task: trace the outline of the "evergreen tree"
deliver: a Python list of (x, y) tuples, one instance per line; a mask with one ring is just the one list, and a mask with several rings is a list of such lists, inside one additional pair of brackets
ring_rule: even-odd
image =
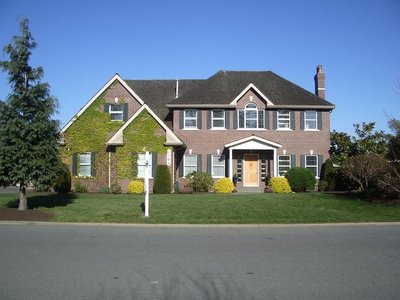
[(41, 67), (34, 68), (29, 65), (30, 53), (37, 45), (28, 28), (28, 20), (24, 19), (20, 24), (21, 36), (15, 36), (12, 43), (4, 47), (4, 52), (10, 57), (9, 61), (0, 61), (1, 70), (8, 73), (8, 81), (11, 87), (11, 92), (6, 101), (0, 104), (0, 185), (4, 186), (13, 185), (20, 185), (18, 210), (27, 210), (26, 191), (27, 185), (31, 183), (38, 187), (51, 185), (55, 177), (59, 162), (58, 150), (59, 126), (58, 122), (52, 119), (52, 115), (56, 112), (57, 100), (50, 93), (49, 84), (40, 82), (44, 71)]

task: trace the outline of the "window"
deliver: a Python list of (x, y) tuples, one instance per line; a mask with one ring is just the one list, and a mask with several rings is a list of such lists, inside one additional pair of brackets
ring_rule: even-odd
[[(146, 164), (145, 157), (145, 153), (138, 153), (137, 165), (138, 169), (137, 176), (140, 178), (144, 178), (145, 176), (145, 170)], [(153, 173), (152, 175), (152, 153), (149, 153), (149, 164), (150, 172), (149, 176), (152, 177)]]
[(220, 178), (225, 177), (225, 156), (223, 155), (212, 155), (212, 177), (215, 178)]
[(196, 172), (197, 172), (197, 155), (185, 155), (184, 158), (184, 171), (183, 175), (186, 177), (189, 173)]
[(317, 112), (315, 111), (305, 111), (304, 114), (304, 118), (305, 130), (316, 130), (318, 129), (317, 124)]
[(316, 177), (318, 177), (318, 156), (316, 155), (306, 155), (305, 158), (305, 167), (313, 172)]
[(95, 153), (93, 152), (84, 152), (82, 153), (73, 153), (72, 158), (72, 174), (73, 176), (82, 177), (92, 177), (96, 176), (95, 161)]
[(286, 110), (282, 110), (277, 112), (277, 129), (290, 129), (290, 111)]
[(123, 105), (121, 104), (110, 104), (109, 111), (109, 112), (111, 116), (111, 120), (114, 121), (122, 121), (123, 119)]
[(291, 156), (289, 155), (279, 155), (278, 158), (278, 168), (279, 176), (284, 176), (291, 167)]
[(81, 153), (83, 154), (79, 154), (79, 176), (91, 176), (91, 153)]
[(225, 128), (225, 114), (224, 110), (212, 110), (212, 128)]
[(240, 109), (237, 111), (238, 115), (238, 128), (251, 129), (261, 129), (265, 127), (264, 125), (265, 121), (264, 111), (263, 110), (259, 110), (255, 104), (256, 103), (250, 103), (248, 104), (247, 104), (244, 110)]
[(253, 103), (251, 103), (247, 105), (245, 109), (245, 127), (248, 128), (257, 128), (257, 106)]
[(195, 109), (188, 109), (184, 111), (184, 128), (187, 129), (197, 129), (197, 110)]

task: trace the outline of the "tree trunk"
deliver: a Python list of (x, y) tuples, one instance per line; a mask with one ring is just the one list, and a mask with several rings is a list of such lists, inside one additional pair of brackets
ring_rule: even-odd
[(26, 187), (23, 185), (20, 186), (19, 195), (19, 205), (18, 210), (23, 211), (27, 210), (27, 202), (26, 191)]

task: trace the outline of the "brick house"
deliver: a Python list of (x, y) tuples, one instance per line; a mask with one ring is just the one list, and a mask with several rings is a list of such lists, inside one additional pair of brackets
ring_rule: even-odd
[(124, 80), (117, 74), (111, 78), (61, 130), (63, 138), (62, 158), (71, 168), (74, 184), (84, 184), (90, 191), (97, 192), (103, 187), (109, 187), (114, 183), (119, 184), (125, 192), (128, 184), (134, 178), (144, 176), (144, 151), (151, 152), (152, 177), (154, 177), (157, 165), (162, 164), (169, 166), (173, 183), (178, 181), (182, 187), (186, 184), (186, 175), (192, 171), (207, 172), (215, 179), (223, 177), (237, 178), (237, 189), (263, 189), (266, 176), (283, 176), (288, 169), (295, 166), (305, 166), (319, 176), (322, 163), (329, 157), (330, 133), (330, 112), (336, 107), (325, 99), (325, 76), (320, 65), (315, 76), (315, 95), (272, 72), (220, 71), (205, 80)]

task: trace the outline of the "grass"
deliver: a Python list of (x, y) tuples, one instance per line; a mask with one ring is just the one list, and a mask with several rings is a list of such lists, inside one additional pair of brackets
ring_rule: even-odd
[[(284, 194), (233, 194), (229, 195), (211, 194), (186, 194), (150, 195), (150, 218), (142, 218), (142, 204), (145, 196), (141, 195), (83, 194), (73, 194), (63, 195), (40, 193), (29, 193), (28, 198), (28, 208), (52, 212), (54, 216), (51, 221), (59, 222), (142, 223), (158, 224), (162, 223), (169, 224), (274, 224), (309, 223), (364, 222), (387, 222), (400, 221), (400, 205), (392, 206), (381, 204), (375, 204), (360, 200), (355, 196), (350, 197), (338, 194), (308, 193)], [(0, 207), (17, 207), (18, 202), (16, 194), (0, 194)]]

